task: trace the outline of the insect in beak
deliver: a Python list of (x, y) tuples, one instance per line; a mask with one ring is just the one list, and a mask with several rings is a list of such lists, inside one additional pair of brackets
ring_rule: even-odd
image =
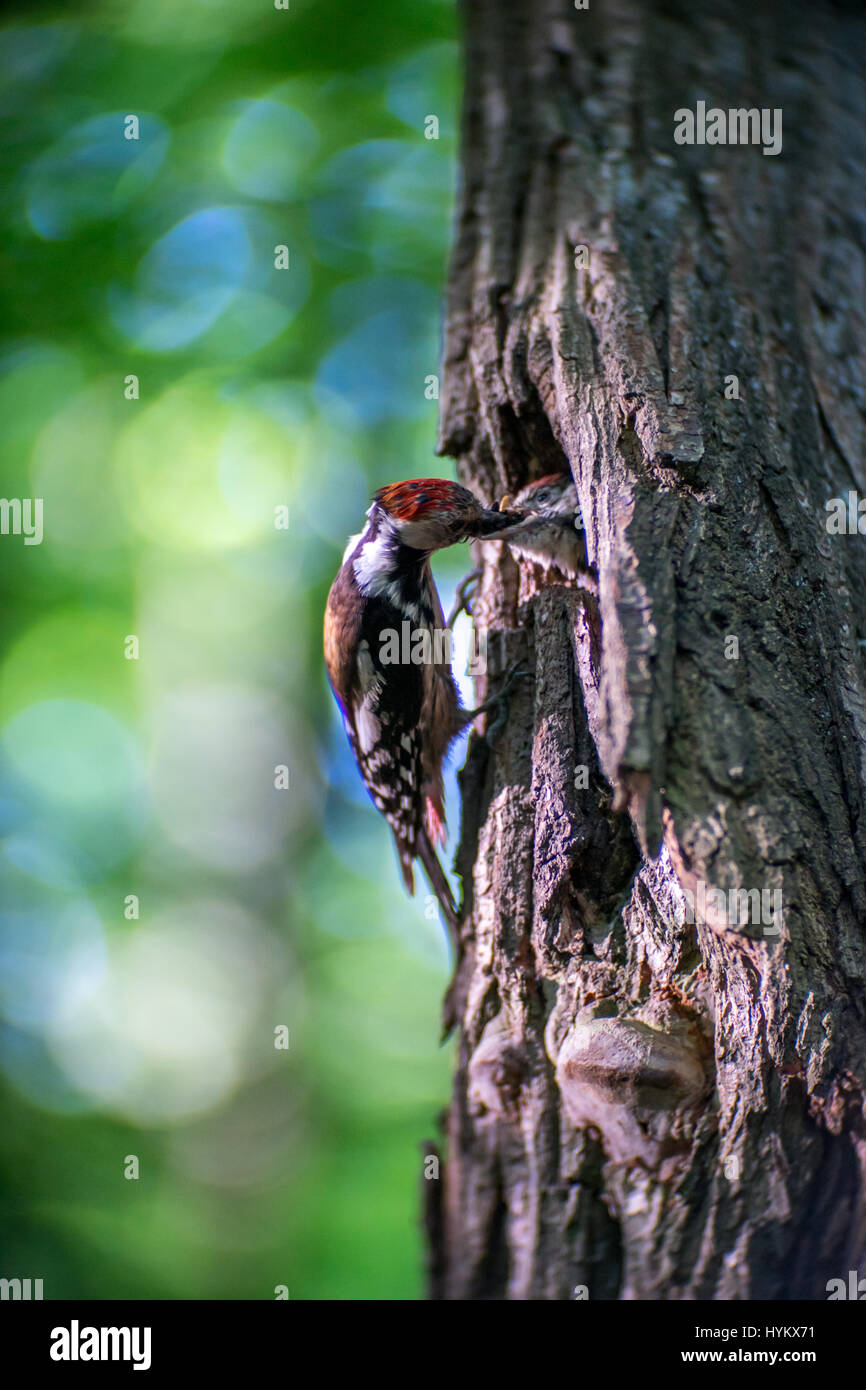
[(511, 501), (510, 494), (504, 494), (499, 504), (499, 511), (506, 511)]

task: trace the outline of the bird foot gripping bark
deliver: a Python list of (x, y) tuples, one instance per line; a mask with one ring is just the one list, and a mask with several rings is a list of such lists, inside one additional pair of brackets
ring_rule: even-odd
[(471, 605), (480, 580), (484, 570), (480, 567), (472, 570), (466, 575), (457, 588), (453, 605), (448, 615), (446, 625), (449, 630), (453, 628), (454, 624), (464, 611), (471, 616), (472, 610)]
[(461, 727), (464, 728), (481, 715), (496, 711), (496, 717), (486, 730), (487, 743), (495, 743), (508, 716), (510, 698), (518, 681), (531, 678), (532, 673), (520, 662), (516, 662), (505, 672), (505, 683), (501, 689), (489, 697), (476, 709), (469, 711), (461, 711)]

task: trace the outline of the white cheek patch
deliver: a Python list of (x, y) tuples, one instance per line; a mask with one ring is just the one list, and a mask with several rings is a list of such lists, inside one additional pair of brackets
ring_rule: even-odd
[(344, 565), (348, 560), (362, 537), (363, 533), (358, 533), (349, 537), (348, 542), (343, 554), (341, 565)]
[(419, 625), (423, 616), (421, 607), (407, 596), (400, 582), (394, 578), (390, 568), (394, 559), (393, 543), (384, 535), (364, 543), (353, 565), (356, 580), (362, 594), (387, 599), (414, 626)]
[(400, 537), (403, 543), (423, 551), (437, 549), (447, 538), (447, 528), (434, 518), (428, 518), (423, 520), (411, 522), (402, 522), (400, 529)]
[(387, 575), (392, 557), (392, 547), (385, 535), (380, 535), (374, 539), (366, 541), (362, 546), (353, 566), (356, 579), (361, 592), (378, 594), (387, 589), (389, 583)]

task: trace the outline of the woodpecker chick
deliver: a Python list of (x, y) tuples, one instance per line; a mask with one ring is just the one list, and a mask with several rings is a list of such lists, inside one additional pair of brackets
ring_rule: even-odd
[(395, 483), (376, 491), (364, 531), (351, 539), (327, 601), (324, 628), (324, 651), (329, 678), (359, 770), (372, 799), (392, 830), (406, 887), (414, 893), (413, 860), (420, 858), (447, 920), (456, 934), (459, 923), (450, 887), (435, 851), (445, 838), (443, 763), (452, 741), (480, 711), (463, 710), (451, 668), (451, 646), (429, 562), (431, 553), (466, 539), (486, 537), (520, 520), (519, 514), (485, 509), (469, 490), (438, 477)]
[(516, 555), (542, 565), (545, 570), (555, 568), (568, 577), (596, 586), (587, 561), (585, 538), (574, 482), (567, 473), (547, 476), (525, 487), (513, 499), (504, 497), (500, 508), (520, 512), (525, 518), (518, 526), (505, 530), (497, 539), (505, 540)]

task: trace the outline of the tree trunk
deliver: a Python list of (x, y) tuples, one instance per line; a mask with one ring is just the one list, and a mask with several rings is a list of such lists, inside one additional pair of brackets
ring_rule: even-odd
[[(866, 49), (859, 9), (827, 2), (640, 0), (468, 0), (461, 203), (448, 309), (441, 450), (458, 458), (461, 478), (488, 502), (548, 472), (572, 470), (599, 583), (598, 601), (487, 544), (476, 623), (488, 630), (491, 676), (522, 656), (535, 675), (516, 692), (499, 739), (475, 738), (463, 776), (464, 813), (459, 861), (467, 907), (466, 954), (459, 987), (460, 1044), (437, 1209), (430, 1213), (432, 1296), (451, 1299), (826, 1299), (828, 1281), (865, 1268), (864, 1089), (866, 1082), (866, 539), (834, 531), (829, 499), (864, 496), (864, 302), (865, 85), (856, 57)], [(782, 153), (728, 144), (675, 144), (675, 111), (706, 107), (782, 109)]]

